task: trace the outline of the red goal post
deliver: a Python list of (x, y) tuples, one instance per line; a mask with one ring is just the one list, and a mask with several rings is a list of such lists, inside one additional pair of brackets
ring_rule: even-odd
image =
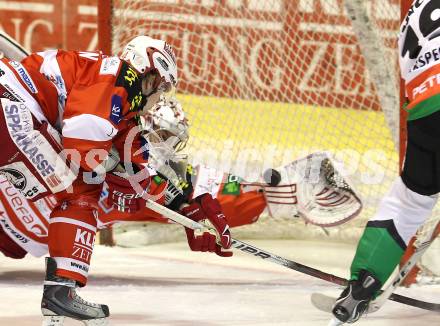
[[(315, 151), (325, 150), (344, 163), (343, 169), (365, 203), (362, 215), (346, 225), (328, 231), (331, 239), (355, 242), (367, 220), (374, 212), (380, 199), (398, 173), (405, 147), (405, 117), (400, 109), (402, 98), (398, 68), (396, 45), (401, 17), (411, 5), (411, 0), (297, 0), (221, 0), (160, 0), (156, 1), (118, 0), (99, 0), (98, 13), (99, 48), (105, 52), (119, 54), (124, 43), (139, 33), (165, 39), (176, 48), (179, 71), (178, 96), (188, 114), (191, 126), (188, 150), (192, 163), (205, 163), (251, 179), (265, 168), (278, 166)], [(308, 226), (302, 237), (322, 232)], [(299, 234), (296, 227), (292, 238)]]

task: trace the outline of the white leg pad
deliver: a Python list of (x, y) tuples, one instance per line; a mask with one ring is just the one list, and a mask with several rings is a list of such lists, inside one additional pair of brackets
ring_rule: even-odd
[(375, 215), (369, 221), (374, 221), (393, 220), (399, 234), (405, 243), (408, 244), (410, 240), (417, 230), (426, 220), (430, 215), (438, 199), (438, 195), (428, 196), (418, 194), (407, 188), (400, 177), (393, 183), (390, 191), (382, 200)]

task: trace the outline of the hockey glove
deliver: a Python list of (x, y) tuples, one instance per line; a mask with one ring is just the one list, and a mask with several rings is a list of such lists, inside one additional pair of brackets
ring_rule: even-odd
[[(138, 177), (134, 181), (132, 176), (124, 176), (121, 174), (107, 173), (105, 180), (108, 186), (108, 196), (107, 201), (109, 205), (122, 212), (136, 212), (146, 207), (146, 200), (142, 197), (146, 194), (150, 184), (150, 177), (145, 175), (139, 183)], [(146, 170), (142, 170), (147, 173)]]
[(167, 187), (165, 191), (165, 206), (170, 209), (174, 211), (178, 211), (179, 207), (180, 207), (184, 204), (189, 202), (191, 194), (193, 193), (193, 187), (190, 179), (187, 181), (183, 181), (176, 187), (172, 182), (168, 182)]
[(204, 194), (194, 199), (189, 205), (181, 209), (181, 213), (187, 217), (197, 222), (200, 222), (208, 227), (198, 232), (185, 227), (188, 243), (192, 251), (213, 252), (222, 257), (229, 257), (233, 255), (232, 251), (228, 251), (222, 250), (231, 248), (231, 240), (232, 240), (228, 225), (225, 218), (218, 200), (213, 198), (210, 194)]

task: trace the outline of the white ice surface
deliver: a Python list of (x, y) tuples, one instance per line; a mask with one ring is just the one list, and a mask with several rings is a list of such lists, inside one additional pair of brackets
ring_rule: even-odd
[[(87, 300), (106, 303), (110, 306), (111, 325), (204, 326), (245, 325), (327, 325), (329, 315), (315, 309), (310, 302), (310, 293), (319, 292), (336, 295), (341, 291), (337, 286), (277, 265), (239, 253), (228, 259), (209, 254), (189, 252), (185, 243), (152, 245), (144, 248), (110, 248), (99, 246), (95, 248), (88, 287), (81, 290), (81, 295)], [(28, 258), (21, 260), (14, 260), (0, 257), (0, 325), (17, 326), (41, 325), (39, 306), (41, 297), (44, 259)], [(346, 278), (354, 248), (339, 244), (296, 241), (259, 241), (251, 240), (252, 244), (272, 252)], [(355, 325), (361, 326), (408, 325), (440, 325), (440, 315), (389, 301), (379, 312), (370, 315)], [(440, 303), (440, 285), (413, 287), (409, 289), (400, 289), (399, 293)], [(81, 325), (74, 321), (69, 321), (65, 325)]]

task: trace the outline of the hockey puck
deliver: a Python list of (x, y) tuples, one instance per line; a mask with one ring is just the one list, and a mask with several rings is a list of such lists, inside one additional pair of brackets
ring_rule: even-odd
[(273, 169), (267, 169), (263, 174), (263, 178), (264, 180), (269, 186), (274, 187), (278, 185), (281, 181), (281, 175), (277, 170)]

